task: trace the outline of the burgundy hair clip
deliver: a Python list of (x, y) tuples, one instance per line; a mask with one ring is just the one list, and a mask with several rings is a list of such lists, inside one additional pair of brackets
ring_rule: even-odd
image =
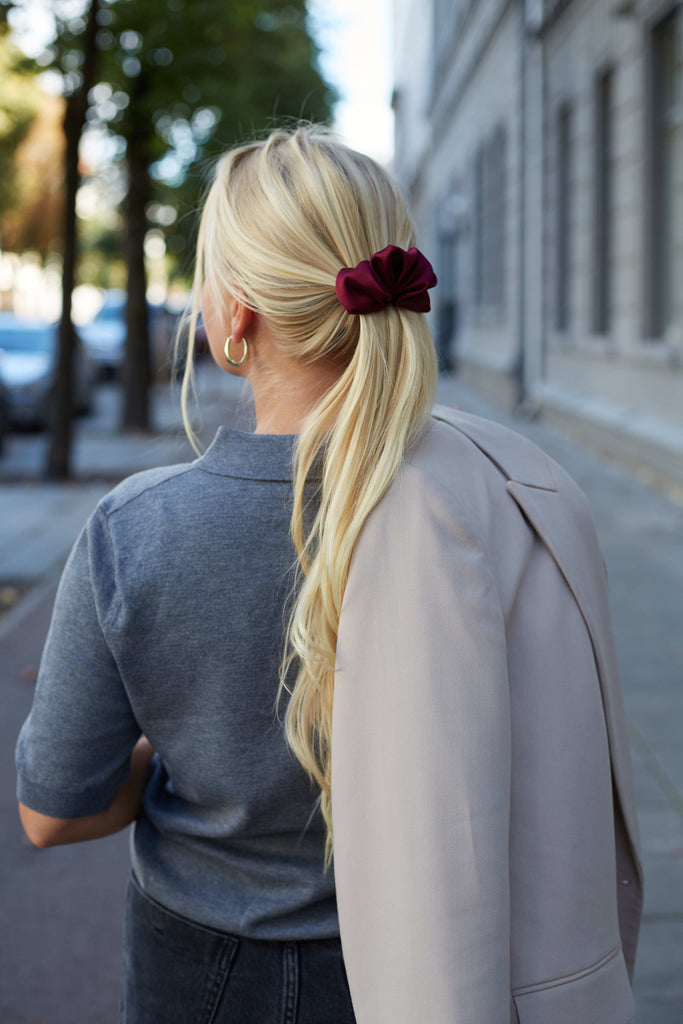
[(338, 299), (349, 313), (364, 314), (380, 311), (390, 304), (418, 312), (428, 312), (431, 308), (428, 290), (437, 284), (437, 278), (430, 263), (416, 247), (406, 250), (394, 245), (388, 245), (369, 259), (362, 261), (354, 268), (343, 268), (337, 275), (335, 288)]

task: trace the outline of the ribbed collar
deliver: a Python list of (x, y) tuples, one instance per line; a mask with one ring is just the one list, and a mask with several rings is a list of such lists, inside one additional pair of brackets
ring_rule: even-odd
[(293, 478), (292, 471), (293, 448), (297, 435), (267, 434), (244, 433), (224, 426), (220, 426), (209, 448), (195, 463), (198, 469), (214, 474), (252, 480), (291, 482)]

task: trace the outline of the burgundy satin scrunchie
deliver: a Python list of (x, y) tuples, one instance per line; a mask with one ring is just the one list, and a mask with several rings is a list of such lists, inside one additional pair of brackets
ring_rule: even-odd
[(390, 304), (419, 312), (428, 312), (431, 307), (428, 290), (437, 284), (437, 278), (430, 263), (416, 247), (406, 250), (394, 245), (388, 245), (369, 259), (362, 261), (354, 268), (343, 268), (337, 275), (335, 288), (338, 299), (349, 313), (364, 314), (380, 311)]

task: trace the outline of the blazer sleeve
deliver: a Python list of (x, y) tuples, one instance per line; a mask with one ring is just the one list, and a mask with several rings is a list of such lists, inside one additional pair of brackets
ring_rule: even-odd
[(342, 944), (357, 1024), (503, 1024), (510, 1015), (508, 830), (510, 798), (510, 718), (504, 621), (495, 578), (475, 530), (444, 496), (430, 490), (415, 467), (407, 466), (366, 522), (353, 557), (339, 625), (332, 737), (332, 804), (335, 852), (334, 859)]

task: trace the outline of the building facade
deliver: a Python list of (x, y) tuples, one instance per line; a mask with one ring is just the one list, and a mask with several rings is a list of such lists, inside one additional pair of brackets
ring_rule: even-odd
[(521, 404), (557, 420), (592, 442), (683, 484), (683, 221), (683, 7), (670, 0), (395, 0), (395, 173), (408, 193), (422, 244), (435, 259), (439, 283), (432, 324), (444, 367), (456, 361), (460, 372), (480, 390), (511, 409)]

